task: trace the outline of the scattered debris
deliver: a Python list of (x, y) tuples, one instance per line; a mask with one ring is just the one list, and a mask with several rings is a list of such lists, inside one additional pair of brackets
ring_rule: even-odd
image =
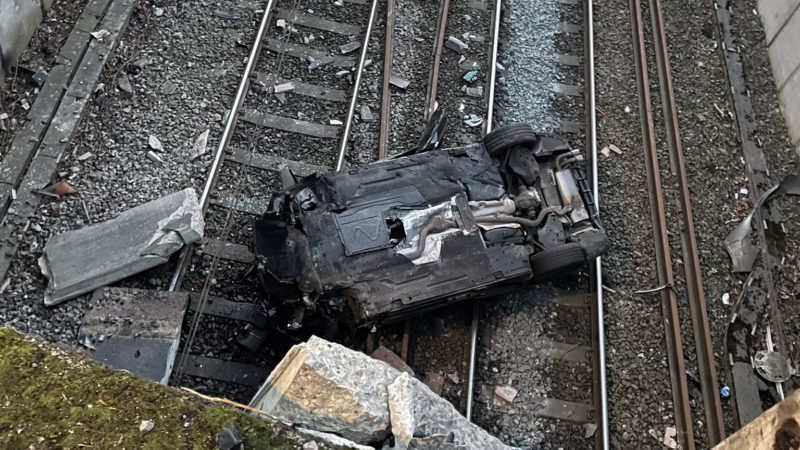
[(215, 10), (213, 14), (214, 16), (219, 17), (224, 19), (233, 20), (235, 19), (235, 17), (232, 13), (224, 11), (219, 10)]
[(220, 450), (243, 450), (243, 440), (240, 435), (234, 424), (229, 422), (222, 429), (217, 436), (217, 443)]
[(401, 78), (393, 75), (394, 76), (391, 76), (389, 81), (391, 85), (393, 85), (401, 89), (407, 89), (410, 84), (410, 81)]
[(774, 383), (782, 383), (788, 381), (790, 377), (795, 374), (795, 370), (792, 366), (790, 361), (780, 353), (768, 350), (757, 352), (753, 360), (753, 365), (759, 375), (763, 378)]
[(154, 150), (163, 151), (163, 146), (159, 139), (155, 136), (154, 135), (150, 135), (148, 141), (148, 145)]
[(177, 84), (171, 81), (167, 81), (160, 87), (160, 92), (165, 95), (171, 95), (175, 92), (177, 88)]
[(678, 445), (675, 439), (677, 433), (676, 428), (672, 427), (666, 427), (664, 437), (662, 443), (669, 448), (676, 449)]
[(286, 98), (286, 94), (282, 93), (276, 93), (278, 94), (273, 94), (273, 95), (278, 102), (282, 105), (285, 105), (287, 101)]
[(462, 54), (458, 62), (459, 65), (463, 63), (467, 58), (463, 55)]
[(724, 293), (722, 297), (722, 303), (725, 305), (730, 305), (730, 294), (728, 293)]
[(587, 439), (592, 437), (596, 431), (598, 425), (594, 422), (584, 423), (585, 433), (584, 438)]
[(154, 162), (159, 164), (163, 164), (163, 159), (157, 154), (153, 151), (151, 149), (146, 155), (147, 158)]
[(340, 79), (350, 74), (351, 73), (347, 70), (341, 70), (343, 71), (338, 71), (336, 74), (336, 78), (339, 79)]
[(65, 181), (56, 182), (52, 187), (53, 192), (60, 198), (62, 198), (68, 195), (74, 194), (76, 191), (72, 186)]
[(2, 284), (0, 284), (0, 294), (4, 292), (10, 285), (11, 280), (9, 279), (11, 278), (6, 278)]
[(482, 98), (483, 96), (483, 86), (475, 87), (468, 87), (465, 85), (463, 86), (462, 87), (462, 91), (466, 93), (467, 96), (478, 98)]
[(79, 333), (79, 337), (93, 346), (92, 357), (97, 361), (110, 367), (128, 371), (140, 377), (164, 384), (168, 382), (177, 352), (183, 318), (189, 298), (188, 293), (124, 288), (101, 288), (94, 292), (91, 299), (92, 309), (84, 316)]
[(170, 255), (182, 248), (186, 244), (199, 240), (203, 237), (204, 221), (196, 193), (191, 187), (127, 210), (113, 219), (76, 230), (68, 231), (51, 237), (45, 246), (39, 264), (42, 272), (49, 281), (44, 299), (46, 305), (51, 306), (166, 262)]
[(437, 395), (441, 395), (444, 382), (444, 378), (440, 374), (433, 372), (429, 372), (426, 376), (423, 382), (433, 392), (437, 394)]
[(159, 17), (163, 16), (164, 13), (164, 9), (159, 7), (156, 7), (154, 10), (154, 15), (157, 17)]
[(467, 126), (474, 127), (480, 126), (483, 122), (483, 118), (474, 114), (470, 114), (466, 120), (465, 119), (465, 123)]
[(335, 57), (331, 56), (328, 56), (312, 61), (308, 68), (310, 70), (309, 71), (317, 68), (331, 63), (335, 61)]
[(278, 28), (285, 29), (287, 25), (287, 22), (283, 19), (279, 19), (276, 21), (276, 25)]
[(466, 43), (465, 43), (453, 36), (449, 36), (447, 40), (444, 44), (444, 46), (457, 52), (462, 53), (470, 48)]
[(360, 48), (361, 46), (361, 42), (357, 41), (353, 41), (346, 44), (340, 46), (340, 50), (342, 54), (347, 54), (352, 52)]
[(7, 129), (5, 122), (8, 118), (8, 114), (7, 113), (4, 113), (0, 114), (0, 129), (4, 131), (8, 130)]
[(343, 125), (343, 122), (339, 120), (333, 119), (332, 119), (329, 121), (330, 125), (339, 126)]
[(610, 150), (615, 152), (616, 153), (621, 155), (622, 153), (622, 152), (616, 145), (612, 144), (611, 143), (608, 147), (610, 148)]
[(86, 152), (75, 158), (80, 161), (84, 161), (88, 159), (94, 155), (90, 152)]
[(508, 404), (512, 404), (514, 400), (518, 393), (517, 390), (510, 386), (497, 386), (494, 393), (496, 399), (500, 399)]
[(20, 102), (23, 109), (26, 111), (30, 110), (31, 107), (28, 101), (26, 101), (28, 100), (23, 98)]
[(208, 129), (200, 135), (197, 139), (194, 144), (192, 154), (193, 152), (193, 158), (196, 158), (206, 153), (207, 144), (210, 132), (210, 129)]
[(104, 29), (103, 30), (99, 30), (94, 32), (90, 32), (91, 36), (98, 40), (103, 41), (106, 37), (111, 35), (111, 33)]
[(294, 85), (291, 81), (286, 83), (278, 84), (274, 86), (274, 93), (277, 94), (288, 92), (292, 92), (296, 89)]
[(465, 74), (464, 73), (463, 79), (470, 83), (474, 82), (477, 78), (478, 72), (476, 71), (470, 71)]
[(318, 444), (314, 441), (313, 440), (303, 444), (302, 450), (318, 450), (319, 448)]
[(610, 157), (610, 148), (607, 146), (606, 146), (601, 149), (601, 154), (602, 154), (606, 157)]
[(48, 78), (49, 74), (48, 73), (43, 67), (39, 67), (33, 75), (32, 78), (37, 85), (39, 86), (43, 86)]
[(145, 434), (151, 431), (154, 427), (154, 422), (149, 420), (144, 420), (140, 423), (139, 430), (141, 434)]
[(630, 113), (631, 112), (631, 108), (628, 106), (627, 105), (624, 109), (625, 114), (626, 113)]
[(379, 346), (370, 356), (375, 359), (383, 362), (401, 372), (407, 373), (412, 376), (414, 375), (414, 371), (396, 354), (384, 346)]
[(362, 121), (366, 122), (370, 122), (375, 119), (374, 118), (369, 106), (365, 105), (362, 105), (360, 111), (360, 117)]
[(451, 447), (467, 450), (501, 450), (510, 449), (497, 439), (467, 420), (446, 400), (433, 393), (420, 381), (358, 352), (313, 336), (305, 343), (292, 347), (264, 384), (249, 405), (269, 414), (324, 432), (335, 432), (344, 438), (362, 444), (383, 440), (389, 436), (390, 430), (395, 434), (395, 441), (408, 442), (408, 447), (423, 450)]
[(118, 80), (118, 84), (120, 89), (124, 92), (129, 93), (133, 93), (133, 88), (129, 78), (124, 72), (123, 74), (121, 74)]
[(450, 373), (452, 374), (448, 374), (447, 377), (451, 382), (457, 385), (460, 383), (460, 379), (457, 373)]

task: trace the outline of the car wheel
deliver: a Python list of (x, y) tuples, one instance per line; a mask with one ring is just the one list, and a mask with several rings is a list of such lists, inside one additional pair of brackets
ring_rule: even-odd
[(492, 131), (484, 137), (484, 145), (490, 156), (495, 156), (507, 149), (520, 145), (526, 145), (531, 146), (535, 144), (537, 140), (537, 136), (529, 124), (521, 123), (516, 123), (501, 127)]
[(577, 243), (569, 243), (534, 254), (530, 258), (530, 262), (534, 277), (534, 281), (543, 281), (560, 277), (578, 269), (587, 261), (582, 247)]

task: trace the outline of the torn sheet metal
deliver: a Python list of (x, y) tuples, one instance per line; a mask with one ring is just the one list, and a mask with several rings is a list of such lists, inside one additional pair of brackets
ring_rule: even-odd
[(38, 264), (49, 281), (44, 300), (46, 305), (51, 306), (166, 262), (169, 256), (187, 244), (201, 239), (203, 235), (204, 221), (196, 192), (191, 187), (123, 212), (117, 218), (80, 229), (66, 232), (52, 237), (47, 243)]
[(759, 252), (758, 248), (754, 245), (749, 237), (752, 230), (752, 220), (756, 213), (761, 207), (772, 199), (773, 195), (800, 195), (800, 176), (795, 175), (788, 176), (779, 184), (764, 192), (759, 198), (750, 213), (740, 223), (726, 238), (723, 243), (726, 249), (732, 258), (733, 272), (750, 272), (752, 269)]
[(91, 302), (92, 309), (86, 314), (81, 325), (79, 339), (90, 351), (95, 360), (113, 368), (125, 370), (143, 378), (164, 384), (168, 382), (178, 350), (181, 326), (189, 297), (188, 293), (158, 291), (124, 288), (101, 288), (94, 292)]

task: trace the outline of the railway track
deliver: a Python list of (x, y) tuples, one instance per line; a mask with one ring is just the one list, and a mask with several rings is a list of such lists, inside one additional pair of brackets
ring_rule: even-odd
[[(697, 359), (698, 376), (702, 392), (703, 417), (706, 431), (707, 447), (712, 447), (724, 439), (725, 434), (709, 327), (694, 229), (688, 184), (677, 119), (677, 110), (671, 77), (664, 24), (660, 0), (649, 0), (648, 5), (651, 16), (652, 39), (665, 128), (665, 137), (671, 171), (676, 181), (675, 186), (666, 186), (677, 191), (680, 225), (680, 239), (684, 272), (681, 280), (685, 285), (685, 293), (691, 317), (694, 339), (693, 346)], [(678, 305), (679, 301), (675, 277), (681, 274), (673, 274), (661, 177), (659, 170), (659, 158), (651, 100), (651, 89), (648, 77), (648, 63), (641, 0), (630, 0), (630, 6), (640, 115), (647, 176), (648, 193), (650, 199), (659, 287), (649, 292), (657, 292), (660, 297), (664, 319), (666, 342), (678, 444), (685, 449), (696, 449), (693, 417), (687, 381)]]

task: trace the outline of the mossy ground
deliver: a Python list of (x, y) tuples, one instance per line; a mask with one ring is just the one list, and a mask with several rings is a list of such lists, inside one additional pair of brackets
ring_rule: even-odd
[[(244, 438), (247, 449), (299, 449), (302, 445), (289, 428), (273, 424), (228, 408), (206, 404), (171, 388), (145, 381), (123, 372), (115, 371), (85, 360), (78, 350), (72, 354), (7, 328), (0, 328), (0, 446), (3, 450), (34, 449), (217, 449), (216, 435), (226, 423), (233, 422)], [(143, 420), (152, 420), (156, 425), (149, 433), (141, 434), (138, 427)]]

